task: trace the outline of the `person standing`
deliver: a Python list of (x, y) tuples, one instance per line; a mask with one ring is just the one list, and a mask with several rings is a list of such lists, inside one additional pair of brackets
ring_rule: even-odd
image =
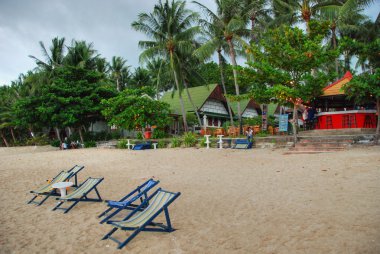
[(251, 142), (249, 143), (253, 142), (253, 131), (251, 127), (248, 127), (247, 131), (246, 129), (246, 134), (248, 142)]

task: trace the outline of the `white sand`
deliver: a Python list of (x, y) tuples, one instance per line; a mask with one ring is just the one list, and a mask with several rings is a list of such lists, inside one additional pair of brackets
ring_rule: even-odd
[[(38, 187), (48, 178), (55, 176), (62, 169), (67, 169), (76, 164), (86, 165), (79, 176), (80, 182), (90, 176), (106, 178), (98, 187), (103, 199), (118, 199), (149, 178), (159, 179), (162, 188), (172, 191), (179, 191), (183, 194), (170, 206), (172, 224), (178, 230), (172, 233), (141, 233), (122, 250), (131, 253), (380, 253), (380, 147), (374, 147), (327, 154), (307, 155), (283, 155), (284, 150), (240, 150), (172, 149), (140, 151), (97, 149), (83, 149), (67, 151), (60, 151), (47, 147), (25, 147), (21, 148), (0, 148), (0, 188), (1, 194), (0, 225), (0, 253), (118, 253), (115, 242), (99, 240), (111, 229), (110, 225), (100, 225), (97, 216), (106, 206), (102, 203), (80, 203), (67, 214), (51, 211), (56, 202), (52, 197), (39, 207), (25, 204), (32, 196), (29, 191)], [(114, 236), (124, 240), (128, 233), (120, 232)]]

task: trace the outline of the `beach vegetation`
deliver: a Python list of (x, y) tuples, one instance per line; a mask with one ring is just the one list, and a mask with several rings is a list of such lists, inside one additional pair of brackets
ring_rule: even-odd
[(187, 132), (183, 134), (183, 142), (186, 148), (187, 147), (193, 147), (195, 146), (197, 142), (197, 138), (195, 134), (191, 132)]
[(173, 137), (171, 140), (171, 148), (176, 148), (181, 146), (181, 140), (177, 137)]

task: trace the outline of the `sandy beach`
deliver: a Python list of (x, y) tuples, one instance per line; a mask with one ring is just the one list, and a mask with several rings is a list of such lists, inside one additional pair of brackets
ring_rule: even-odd
[[(120, 253), (113, 241), (100, 239), (112, 228), (108, 225), (100, 225), (97, 215), (105, 209), (105, 204), (82, 202), (67, 214), (52, 210), (56, 203), (55, 198), (50, 198), (40, 207), (25, 204), (32, 196), (29, 191), (37, 188), (47, 179), (53, 177), (62, 169), (67, 169), (76, 164), (84, 165), (85, 169), (80, 172), (78, 180), (83, 181), (89, 176), (106, 178), (99, 186), (99, 191), (103, 199), (119, 199), (150, 177), (161, 180), (161, 188), (183, 193), (169, 208), (173, 227), (177, 229), (174, 233), (141, 233), (121, 251), (131, 253), (380, 253), (380, 147), (356, 148), (346, 151), (324, 154), (300, 155), (283, 155), (285, 150), (256, 149), (252, 150), (184, 149), (169, 149), (142, 151), (134, 151), (110, 149), (84, 149), (60, 151), (50, 147), (20, 147), (16, 148), (0, 148), (0, 188), (1, 194), (0, 225), (0, 253)], [(118, 232), (115, 237), (125, 239), (129, 232)], [(164, 221), (161, 215), (158, 220)]]

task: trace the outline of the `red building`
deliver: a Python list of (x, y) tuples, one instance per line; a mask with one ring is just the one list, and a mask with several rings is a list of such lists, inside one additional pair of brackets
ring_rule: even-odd
[(352, 79), (352, 74), (348, 71), (343, 78), (327, 86), (323, 90), (323, 95), (317, 98), (314, 104), (318, 112), (316, 129), (332, 129), (355, 128), (376, 128), (376, 122), (377, 124), (375, 104), (357, 105), (353, 101), (348, 99), (342, 87)]

